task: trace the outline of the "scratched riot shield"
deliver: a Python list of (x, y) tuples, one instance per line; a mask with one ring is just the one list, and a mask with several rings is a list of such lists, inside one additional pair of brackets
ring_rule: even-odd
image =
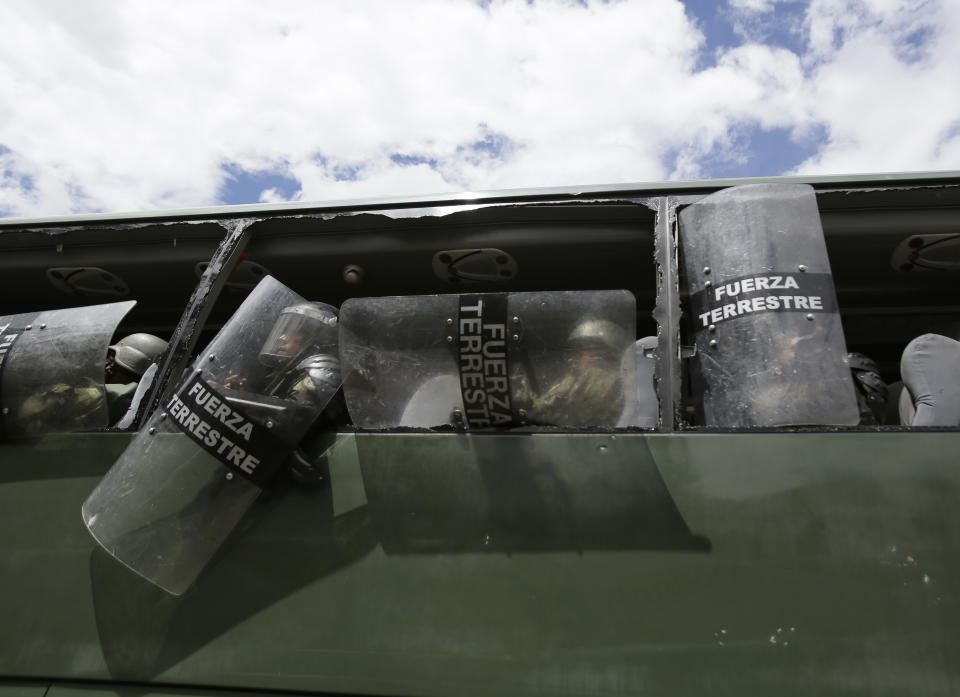
[(186, 590), (264, 488), (341, 385), (337, 357), (337, 312), (332, 306), (308, 302), (271, 277), (264, 278), (197, 359), (176, 390), (153, 415), (83, 505), (83, 519), (96, 541), (126, 566), (168, 592), (178, 595)]
[(858, 408), (846, 356), (846, 347), (815, 195), (811, 186), (794, 184), (759, 184), (730, 188), (708, 196), (680, 212), (680, 235), (689, 290), (688, 306), (695, 331), (696, 355), (705, 384), (703, 405), (706, 425), (729, 427), (762, 427), (788, 425), (857, 425)]
[(134, 305), (135, 300), (116, 303), (38, 312), (0, 317), (0, 435), (8, 437), (36, 436), (44, 434), (101, 429), (110, 425), (104, 382), (108, 346), (118, 324)]
[(346, 402), (355, 424), (362, 428), (421, 428), (450, 427), (468, 429), (528, 426), (552, 426), (570, 428), (612, 428), (639, 425), (635, 344), (635, 298), (627, 291), (499, 293), (349, 299), (342, 307), (340, 344)]

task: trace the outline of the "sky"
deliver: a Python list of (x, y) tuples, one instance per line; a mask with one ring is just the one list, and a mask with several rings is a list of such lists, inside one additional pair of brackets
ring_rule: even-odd
[(960, 169), (960, 3), (956, 0), (441, 0), (163, 0), (3, 0), (0, 14), (0, 217), (185, 208), (240, 203), (337, 200), (396, 195), (750, 176), (840, 174)]

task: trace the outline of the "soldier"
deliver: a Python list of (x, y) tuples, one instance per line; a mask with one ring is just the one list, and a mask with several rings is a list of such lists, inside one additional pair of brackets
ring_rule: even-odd
[(616, 423), (624, 409), (624, 400), (621, 364), (623, 357), (623, 347), (634, 345), (621, 327), (609, 320), (584, 320), (571, 332), (561, 352), (552, 383), (545, 389), (536, 391), (527, 379), (520, 377), (515, 399), (518, 408), (525, 408), (530, 422), (547, 425), (588, 426), (602, 424)]
[(260, 351), (259, 362), (270, 369), (265, 379), (264, 394), (306, 405), (321, 398), (325, 401), (329, 399), (328, 388), (340, 384), (339, 361), (337, 355), (337, 316), (318, 303), (305, 303), (284, 309)]
[[(216, 388), (247, 391), (252, 399), (245, 404), (253, 417), (257, 419), (256, 395), (290, 401), (305, 408), (320, 404), (327, 404), (317, 421), (311, 441), (325, 438), (321, 433), (348, 423), (349, 419), (340, 384), (340, 366), (337, 354), (337, 316), (321, 303), (304, 303), (284, 308), (259, 352), (258, 362), (269, 370), (259, 379), (248, 380), (246, 375), (232, 374), (220, 385), (210, 383)], [(308, 486), (314, 486), (323, 480), (323, 475), (310, 460), (295, 451), (288, 463), (292, 474), (297, 481)]]
[(167, 349), (169, 343), (154, 335), (146, 333), (135, 333), (124, 338), (109, 347), (105, 369), (105, 387), (110, 423), (115, 425), (126, 412), (136, 391), (138, 384), (150, 366), (158, 361)]
[(259, 353), (259, 363), (268, 369), (259, 379), (250, 382), (247, 375), (231, 374), (220, 384), (211, 381), (212, 387), (233, 390), (242, 390), (305, 404), (314, 399), (318, 388), (324, 385), (340, 385), (339, 362), (337, 355), (337, 318), (319, 303), (304, 303), (283, 309)]
[[(269, 394), (308, 407), (315, 404), (326, 403), (312, 430), (301, 446), (311, 451), (321, 452), (332, 443), (330, 431), (350, 422), (341, 387), (340, 364), (337, 354), (338, 348), (337, 316), (318, 303), (307, 303), (285, 308), (260, 352), (260, 364), (276, 367), (267, 378)], [(319, 485), (325, 478), (325, 463), (304, 456), (302, 450), (296, 450), (287, 462), (292, 478), (302, 485), (310, 487)]]
[(167, 342), (151, 334), (137, 333), (124, 338), (108, 348), (104, 372), (104, 386), (88, 378), (82, 378), (75, 384), (60, 382), (50, 385), (27, 398), (19, 408), (16, 420), (33, 433), (86, 430), (102, 427), (102, 406), (105, 398), (109, 417), (109, 425), (115, 424), (127, 411), (141, 379), (149, 366), (160, 358), (167, 348)]

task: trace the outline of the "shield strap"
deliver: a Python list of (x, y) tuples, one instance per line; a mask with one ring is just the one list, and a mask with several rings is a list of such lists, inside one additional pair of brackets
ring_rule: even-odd
[(249, 480), (264, 489), (275, 476), (285, 459), (293, 449), (271, 431), (272, 423), (268, 418), (263, 424), (251, 419), (243, 410), (204, 380), (202, 374), (194, 373), (166, 404), (166, 416), (187, 436), (234, 473)]
[(464, 423), (467, 428), (483, 428), (515, 425), (519, 422), (511, 398), (507, 347), (510, 335), (507, 313), (507, 293), (491, 293), (487, 294), (466, 294), (459, 297), (456, 349), (461, 391), (465, 410)]
[(16, 315), (17, 322), (15, 326), (11, 317), (0, 319), (0, 440), (5, 440), (7, 437), (10, 406), (6, 404), (2, 393), (3, 379), (3, 372), (16, 341), (27, 330), (33, 328), (33, 323), (40, 313), (35, 313)]

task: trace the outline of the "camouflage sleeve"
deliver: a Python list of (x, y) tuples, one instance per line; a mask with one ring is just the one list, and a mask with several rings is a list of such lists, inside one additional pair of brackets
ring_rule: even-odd
[(74, 386), (63, 383), (57, 383), (38, 391), (26, 399), (20, 407), (17, 414), (18, 427), (26, 434), (37, 434), (78, 431), (100, 428), (108, 425), (102, 422), (103, 392), (99, 385), (85, 384)]

